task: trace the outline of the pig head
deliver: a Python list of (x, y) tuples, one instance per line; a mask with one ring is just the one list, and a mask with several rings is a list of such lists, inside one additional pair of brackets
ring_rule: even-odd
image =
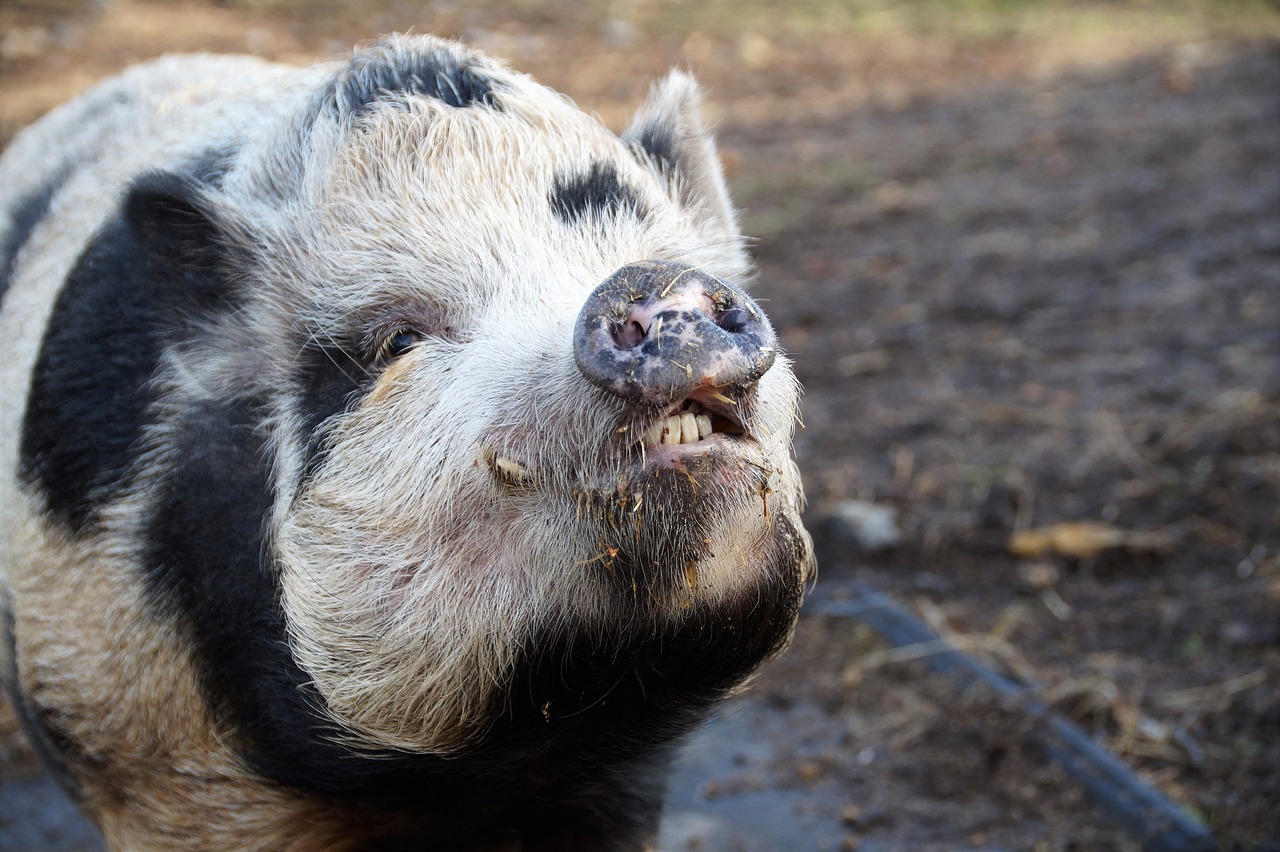
[(240, 58), (172, 57), (109, 81), (20, 134), (0, 161), (0, 185), (13, 187), (0, 236), (1, 331), (11, 349), (0, 407), (0, 451), (11, 474), (0, 484), (4, 683), (42, 751), (114, 847), (176, 845), (353, 848), (367, 843), (445, 848), (639, 848), (654, 836), (671, 744), (787, 642), (812, 565), (811, 546), (799, 520), (803, 492), (789, 451), (799, 389), (766, 316), (742, 288), (751, 273), (693, 81), (677, 72), (656, 88), (628, 131), (617, 137), (558, 95), (470, 50), (431, 38), (386, 38), (338, 64), (296, 70)]

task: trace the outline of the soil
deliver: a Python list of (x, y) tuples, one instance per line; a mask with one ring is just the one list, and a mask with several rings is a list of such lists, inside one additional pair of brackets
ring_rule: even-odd
[[(840, 598), (852, 577), (888, 592), (960, 647), (1036, 688), (1041, 699), (1106, 745), (1149, 784), (1209, 824), (1221, 849), (1280, 849), (1280, 8), (1263, 3), (926, 2), (909, 4), (694, 2), (421, 4), (356, 2), (62, 2), (0, 7), (0, 140), (94, 79), (163, 51), (203, 49), (252, 52), (293, 62), (332, 55), (383, 30), (413, 30), (463, 38), (511, 61), (620, 128), (650, 81), (672, 65), (690, 66), (705, 83), (745, 230), (754, 235), (761, 297), (807, 390), (796, 452), (806, 481), (821, 570), (814, 598)], [(662, 847), (673, 849), (1135, 849), (1139, 847), (1027, 740), (1027, 723), (982, 691), (936, 677), (856, 621), (805, 615), (792, 648), (689, 745), (676, 776)], [(76, 848), (93, 843), (44, 798), (35, 764), (0, 711), (0, 848)], [(847, 519), (858, 507), (893, 519), (876, 543)]]

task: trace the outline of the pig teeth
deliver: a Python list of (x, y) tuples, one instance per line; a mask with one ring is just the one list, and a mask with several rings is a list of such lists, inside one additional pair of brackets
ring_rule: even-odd
[(702, 413), (696, 414), (687, 411), (680, 414), (667, 417), (653, 424), (646, 433), (644, 442), (646, 446), (691, 444), (703, 439), (712, 434), (713, 430), (710, 416)]
[(680, 415), (681, 439), (681, 443), (691, 443), (699, 440), (699, 432), (694, 415), (687, 412)]

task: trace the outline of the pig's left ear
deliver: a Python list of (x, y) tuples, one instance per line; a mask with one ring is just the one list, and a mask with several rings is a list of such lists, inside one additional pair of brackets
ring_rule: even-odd
[(144, 262), (152, 293), (159, 306), (169, 305), (187, 310), (218, 307), (228, 296), (229, 284), (222, 272), (223, 251), (220, 232), (206, 195), (207, 187), (191, 176), (163, 172), (145, 175), (134, 184), (125, 202), (124, 216)]
[(737, 221), (726, 187), (722, 167), (714, 142), (701, 114), (701, 91), (693, 76), (673, 70), (664, 80), (655, 86), (622, 139), (654, 166), (666, 181), (673, 197), (696, 214), (709, 231), (734, 239), (738, 238)]

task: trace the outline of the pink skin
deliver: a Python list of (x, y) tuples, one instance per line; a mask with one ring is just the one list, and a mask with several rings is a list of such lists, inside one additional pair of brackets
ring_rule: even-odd
[(647, 337), (658, 314), (667, 311), (699, 310), (708, 316), (715, 316), (715, 308), (713, 302), (699, 285), (685, 287), (664, 297), (647, 299), (633, 303), (629, 308), (627, 320), (616, 333), (617, 342), (624, 348), (633, 348)]

